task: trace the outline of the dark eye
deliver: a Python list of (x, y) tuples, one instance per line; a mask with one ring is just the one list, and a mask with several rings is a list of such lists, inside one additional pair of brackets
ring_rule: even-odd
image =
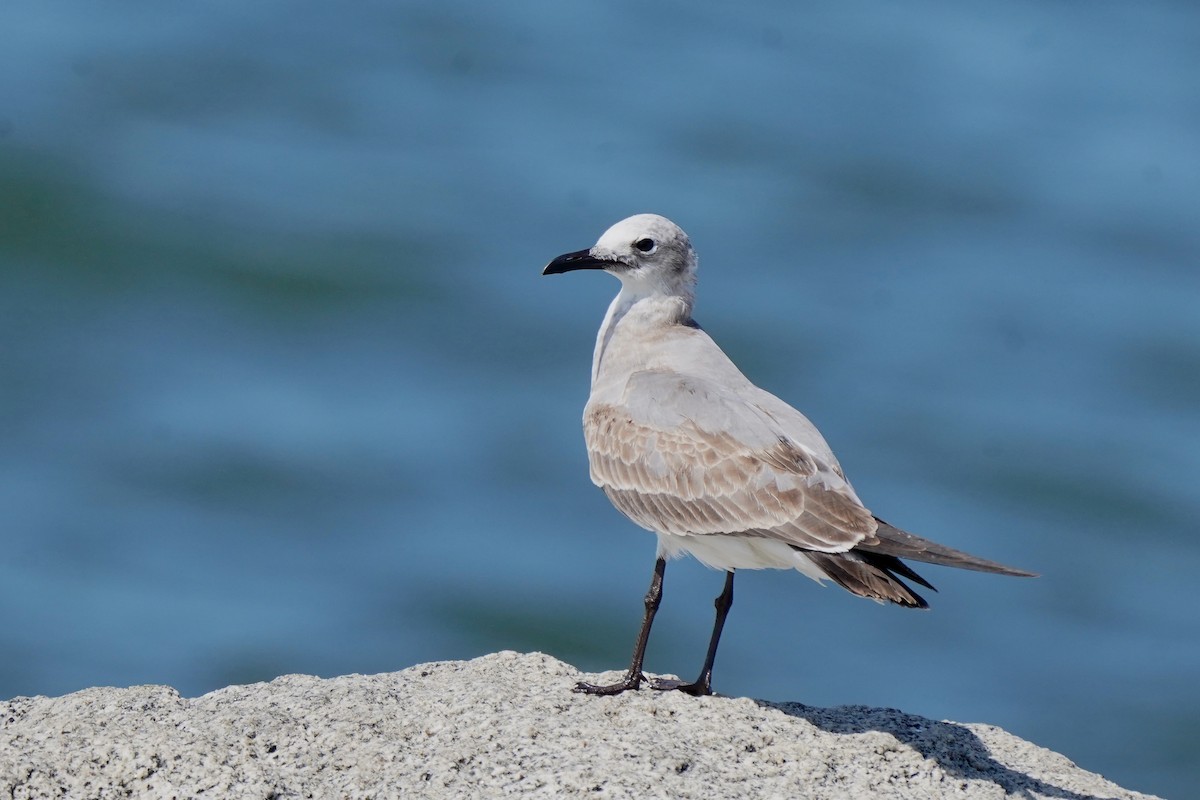
[(654, 249), (655, 245), (654, 240), (647, 238), (643, 238), (635, 242), (635, 247), (642, 252), (649, 252)]

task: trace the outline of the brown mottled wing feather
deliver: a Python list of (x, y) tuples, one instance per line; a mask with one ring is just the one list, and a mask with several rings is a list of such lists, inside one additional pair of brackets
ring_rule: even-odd
[(589, 404), (583, 421), (593, 479), (621, 511), (647, 530), (676, 534), (742, 534), (773, 537), (805, 550), (844, 552), (875, 532), (876, 523), (841, 476), (809, 448), (789, 437), (768, 414), (720, 385), (699, 378), (649, 370), (630, 377), (622, 404)]

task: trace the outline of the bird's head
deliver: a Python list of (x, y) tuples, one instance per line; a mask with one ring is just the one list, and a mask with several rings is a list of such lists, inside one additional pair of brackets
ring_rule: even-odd
[(664, 294), (690, 297), (695, 283), (697, 259), (687, 234), (671, 220), (656, 214), (639, 214), (620, 221), (609, 228), (591, 248), (562, 255), (550, 262), (543, 270), (543, 276), (584, 269), (601, 269), (617, 277), (627, 289), (635, 290), (640, 294)]

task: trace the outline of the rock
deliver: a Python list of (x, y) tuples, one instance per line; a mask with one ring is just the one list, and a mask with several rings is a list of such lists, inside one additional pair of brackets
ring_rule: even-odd
[(991, 726), (934, 721), (892, 710), (861, 707), (820, 708), (725, 697), (694, 698), (677, 692), (632, 691), (613, 698), (572, 694), (579, 671), (546, 655), (503, 652), (468, 661), (424, 664), (397, 673), (327, 679), (294, 675), (259, 684), (230, 687), (190, 700), (167, 687), (95, 688), (58, 698), (19, 698), (0, 704), (0, 796), (18, 798), (152, 797), (275, 798), (493, 797), (503, 795), (623, 797), (993, 798), (1146, 798), (1075, 766), (1065, 758)]

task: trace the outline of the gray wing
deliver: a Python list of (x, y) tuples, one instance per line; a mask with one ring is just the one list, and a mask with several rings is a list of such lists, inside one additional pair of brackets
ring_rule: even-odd
[(1036, 573), (1012, 567), (945, 546), (895, 527), (876, 517), (877, 529), (875, 533), (858, 544), (858, 549), (867, 553), (897, 558), (906, 558), (916, 561), (963, 569), (1021, 577), (1037, 577)]
[(622, 512), (647, 530), (676, 534), (744, 534), (777, 538), (799, 548), (833, 553), (846, 551), (875, 532), (877, 524), (837, 469), (816, 451), (788, 433), (778, 419), (753, 401), (757, 390), (747, 382), (740, 391), (714, 381), (664, 370), (649, 370), (632, 374), (619, 403), (589, 403), (583, 420), (593, 480)]

